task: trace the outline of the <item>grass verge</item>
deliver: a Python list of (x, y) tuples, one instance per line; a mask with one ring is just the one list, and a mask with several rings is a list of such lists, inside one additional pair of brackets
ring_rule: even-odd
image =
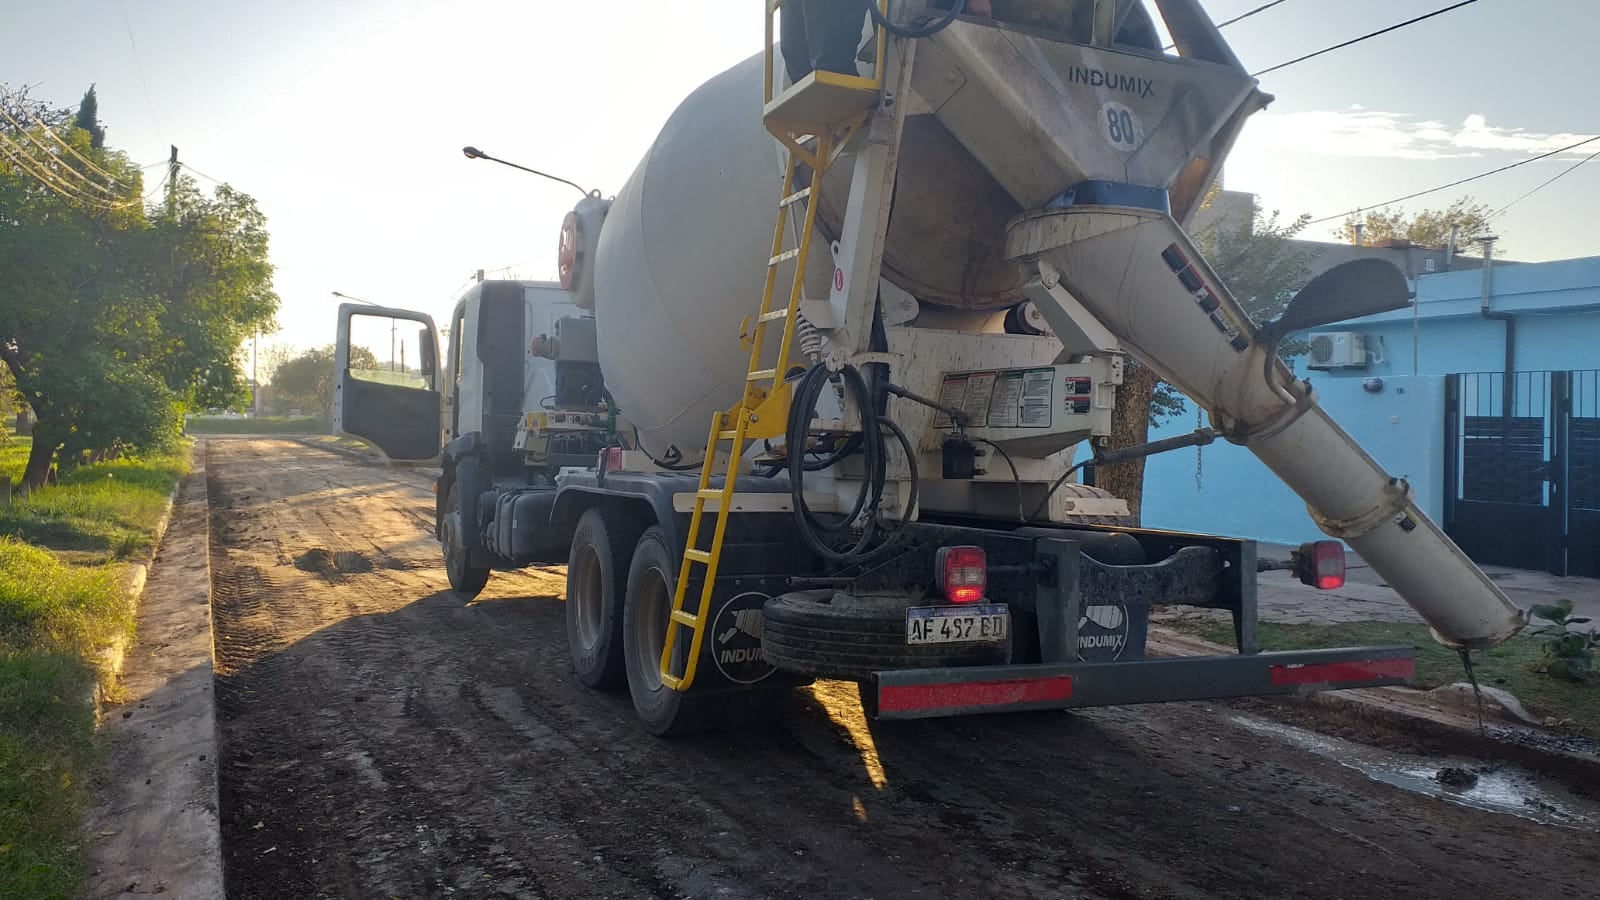
[[(61, 898), (78, 896), (84, 877), (81, 819), (87, 799), (87, 779), (98, 757), (89, 687), (109, 675), (96, 667), (101, 648), (132, 633), (135, 613), (123, 592), (123, 560), (149, 549), (169, 492), (188, 467), (186, 453), (89, 466), (0, 510), (0, 897)], [(27, 439), (13, 438), (0, 447), (0, 477), (17, 478), (27, 457)]]
[(316, 417), (271, 417), (241, 418), (199, 417), (188, 420), (185, 427), (189, 434), (327, 434), (331, 429), (327, 419)]
[[(1571, 721), (1571, 729), (1588, 737), (1600, 739), (1600, 684), (1575, 684), (1532, 671), (1541, 656), (1540, 639), (1520, 635), (1488, 651), (1473, 654), (1479, 682), (1509, 691), (1535, 716)], [(1409, 645), (1416, 649), (1417, 670), (1414, 686), (1425, 689), (1467, 680), (1457, 653), (1438, 644), (1423, 625), (1374, 622), (1333, 625), (1289, 625), (1263, 622), (1258, 625), (1262, 650), (1297, 650), (1348, 646)], [(1232, 624), (1186, 617), (1168, 622), (1167, 626), (1224, 646), (1233, 646)]]

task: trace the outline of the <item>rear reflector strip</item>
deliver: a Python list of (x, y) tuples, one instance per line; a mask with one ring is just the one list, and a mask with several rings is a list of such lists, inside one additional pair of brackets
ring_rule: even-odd
[(1359, 661), (1295, 665), (1273, 665), (1270, 671), (1270, 680), (1273, 685), (1308, 685), (1358, 683), (1381, 679), (1411, 679), (1415, 672), (1415, 659), (1407, 657)]
[(881, 685), (879, 695), (879, 713), (952, 709), (967, 709), (990, 706), (1065, 701), (1072, 696), (1073, 680), (1069, 675), (1039, 678), (910, 685)]

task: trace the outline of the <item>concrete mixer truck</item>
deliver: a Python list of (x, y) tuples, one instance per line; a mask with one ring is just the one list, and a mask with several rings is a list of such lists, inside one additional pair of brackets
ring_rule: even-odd
[[(560, 282), (480, 281), (455, 306), (442, 355), (432, 320), (408, 310), (340, 307), (335, 429), (367, 439), (392, 459), (438, 460), (436, 529), (451, 587), (470, 599), (498, 568), (566, 564), (566, 628), (575, 676), (594, 689), (628, 689), (643, 727), (660, 736), (729, 727), (778, 715), (782, 692), (815, 679), (855, 680), (868, 716), (905, 718), (1299, 692), (1401, 683), (1414, 671), (1406, 646), (1261, 653), (1255, 638), (1257, 550), (1250, 540), (1133, 527), (1125, 503), (1079, 480), (1084, 468), (1222, 438), (1248, 448), (1301, 497), (1330, 539), (1300, 547), (1293, 564), (1304, 582), (1326, 588), (1343, 582), (1343, 542), (1356, 550), (1453, 648), (1491, 647), (1519, 630), (1524, 617), (1417, 507), (1405, 481), (1391, 477), (1318, 407), (1313, 389), (1279, 359), (1279, 342), (1302, 328), (1410, 302), (1406, 280), (1388, 263), (1358, 260), (1318, 276), (1275, 322), (1252, 323), (1184, 232), (1238, 133), (1268, 101), (1195, 0), (993, 0), (993, 18), (972, 19), (936, 0), (865, 3), (857, 74), (817, 71), (791, 83), (778, 63), (771, 2), (765, 51), (710, 79), (682, 102), (625, 185), (612, 198), (587, 192), (560, 228)], [(1152, 368), (1210, 413), (1211, 427), (1139, 447), (1108, 446), (1114, 395), (1128, 357)], [(377, 381), (350, 367), (352, 324), (363, 315), (415, 320), (425, 349), (419, 384)], [(1228, 611), (1238, 652), (1203, 657), (1146, 658), (1149, 610), (1167, 604)]]

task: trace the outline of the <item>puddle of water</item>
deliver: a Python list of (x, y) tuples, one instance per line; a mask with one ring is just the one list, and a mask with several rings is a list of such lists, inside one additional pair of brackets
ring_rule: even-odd
[[(1600, 831), (1600, 805), (1574, 797), (1564, 787), (1517, 768), (1503, 765), (1489, 768), (1480, 761), (1463, 758), (1430, 758), (1389, 752), (1275, 722), (1242, 715), (1230, 717), (1233, 723), (1253, 732), (1268, 735), (1357, 770), (1380, 783), (1484, 811), (1513, 815), (1546, 824)], [(1478, 774), (1471, 786), (1453, 787), (1440, 783), (1435, 776), (1448, 766)]]

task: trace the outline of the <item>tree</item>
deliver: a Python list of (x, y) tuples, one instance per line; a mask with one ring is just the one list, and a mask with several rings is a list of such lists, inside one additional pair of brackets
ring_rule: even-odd
[[(279, 404), (312, 412), (324, 419), (331, 419), (334, 389), (335, 365), (335, 349), (333, 344), (309, 350), (279, 365), (272, 375), (272, 385)], [(351, 367), (373, 369), (379, 368), (375, 354), (365, 347), (351, 346)]]
[(81, 100), (74, 122), (74, 126), (90, 135), (90, 148), (97, 150), (103, 149), (105, 143), (106, 131), (98, 118), (98, 105), (95, 87), (92, 83)]
[(1469, 196), (1460, 198), (1444, 209), (1425, 209), (1413, 215), (1387, 207), (1348, 217), (1336, 233), (1347, 242), (1356, 243), (1356, 225), (1363, 225), (1361, 238), (1363, 243), (1370, 245), (1393, 239), (1402, 239), (1423, 247), (1442, 248), (1449, 244), (1452, 228), (1456, 228), (1456, 247), (1468, 246), (1478, 238), (1492, 234), (1488, 222), (1494, 211), (1488, 206), (1475, 203)]
[[(16, 150), (0, 164), (0, 355), (37, 424), (24, 479), (35, 486), (44, 483), (57, 456), (69, 466), (83, 453), (123, 447), (154, 448), (175, 440), (184, 407), (239, 396), (244, 385), (237, 351), (247, 333), (270, 323), (278, 302), (272, 290), (264, 219), (251, 199), (225, 186), (208, 198), (183, 178), (159, 216), (143, 207), (140, 171), (121, 152), (92, 146), (93, 134), (70, 124), (65, 114), (36, 104), (10, 117), (34, 130), (26, 133), (6, 120), (0, 132)], [(115, 187), (102, 186), (69, 163), (85, 160), (112, 175)], [(72, 146), (74, 154), (55, 154), (48, 148), (57, 139)], [(98, 128), (97, 113), (87, 102), (79, 115)]]
[[(1248, 222), (1241, 223), (1222, 221), (1194, 235), (1194, 241), (1224, 284), (1256, 323), (1275, 318), (1312, 275), (1311, 265), (1316, 253), (1293, 240), (1307, 225), (1310, 217), (1305, 214), (1286, 224), (1280, 224), (1278, 211), (1265, 215), (1257, 203)], [(1110, 446), (1118, 448), (1146, 443), (1151, 425), (1165, 421), (1184, 407), (1184, 397), (1147, 366), (1129, 358), (1115, 400)], [(1136, 522), (1141, 514), (1145, 458), (1096, 468), (1095, 485), (1126, 501)]]

